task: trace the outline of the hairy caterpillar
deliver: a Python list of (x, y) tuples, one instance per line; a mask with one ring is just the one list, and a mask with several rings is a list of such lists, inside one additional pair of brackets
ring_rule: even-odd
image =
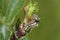
[[(40, 18), (36, 15), (34, 11), (36, 11), (36, 4), (34, 4), (30, 3), (30, 4), (24, 7), (24, 11), (25, 13), (24, 17), (24, 21), (20, 23), (18, 22), (19, 23), (15, 25), (18, 25), (16, 27), (17, 31), (14, 33), (13, 34), (11, 40), (16, 40), (24, 36), (32, 30), (32, 28), (35, 28), (33, 27), (38, 26), (39, 21), (40, 23)], [(18, 21), (18, 20), (17, 19), (17, 21)]]

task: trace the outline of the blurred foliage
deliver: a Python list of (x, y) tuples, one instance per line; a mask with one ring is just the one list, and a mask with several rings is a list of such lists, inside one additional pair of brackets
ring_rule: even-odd
[[(17, 14), (19, 14), (20, 10), (22, 10), (26, 1), (26, 0), (0, 0), (0, 40), (10, 40), (10, 36), (12, 31), (15, 31), (12, 29), (13, 28), (12, 25), (14, 25), (15, 22), (14, 22), (14, 19), (16, 22), (15, 18)], [(19, 18), (17, 17), (16, 19)], [(14, 22), (14, 23), (13, 22)]]

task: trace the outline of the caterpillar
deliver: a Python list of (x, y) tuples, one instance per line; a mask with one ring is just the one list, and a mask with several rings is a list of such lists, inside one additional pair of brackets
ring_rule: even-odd
[[(34, 28), (39, 25), (37, 24), (40, 22), (40, 18), (33, 12), (36, 10), (36, 5), (31, 3), (30, 4), (24, 7), (24, 11), (25, 13), (24, 17), (24, 21), (20, 23), (18, 19), (16, 25), (16, 32), (12, 34), (11, 40), (16, 40), (26, 35), (31, 32), (32, 28)], [(29, 7), (28, 8), (28, 6), (29, 6)]]

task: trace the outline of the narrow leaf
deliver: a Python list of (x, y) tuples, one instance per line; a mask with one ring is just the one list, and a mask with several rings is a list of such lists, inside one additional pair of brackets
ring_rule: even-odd
[(22, 8), (24, 5), (26, 0), (10, 0), (10, 2), (7, 9), (6, 14), (6, 18), (5, 22), (9, 25), (12, 24), (13, 20), (14, 22), (15, 17)]
[(0, 0), (0, 22), (2, 18), (2, 12), (3, 4), (4, 0)]

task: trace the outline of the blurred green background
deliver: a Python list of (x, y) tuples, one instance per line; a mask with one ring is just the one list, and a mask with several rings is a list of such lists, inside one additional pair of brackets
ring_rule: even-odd
[[(30, 32), (28, 36), (30, 40), (60, 40), (60, 0), (34, 0), (32, 1), (37, 1), (39, 5), (39, 12), (37, 14), (40, 18), (40, 22), (38, 27), (34, 28), (31, 33)], [(8, 2), (8, 0), (5, 0), (5, 3), (3, 9), (6, 10)], [(22, 17), (24, 16), (21, 16), (22, 21), (23, 20)], [(0, 0), (0, 4), (1, 6), (1, 2)], [(5, 13), (5, 12), (6, 11), (2, 12)], [(2, 39), (0, 39), (0, 40), (4, 40)], [(21, 15), (23, 15), (22, 13)]]
[(35, 28), (30, 34), (31, 35), (29, 35), (31, 40), (60, 40), (60, 0), (36, 0), (39, 4), (39, 13), (36, 14), (41, 18), (40, 21), (39, 27)]

